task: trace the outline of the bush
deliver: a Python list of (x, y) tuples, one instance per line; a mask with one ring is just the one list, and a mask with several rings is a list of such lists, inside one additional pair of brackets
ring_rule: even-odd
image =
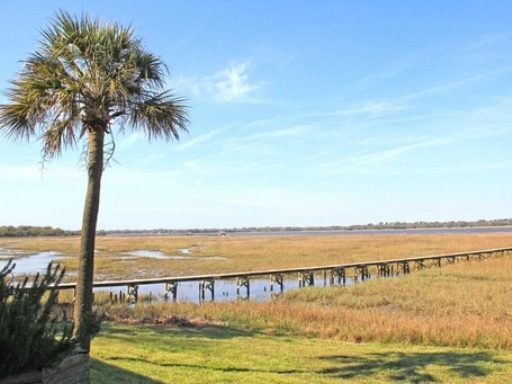
[(0, 272), (0, 377), (11, 375), (27, 369), (37, 369), (50, 364), (58, 360), (60, 354), (71, 349), (73, 345), (71, 341), (72, 327), (66, 324), (58, 324), (57, 319), (52, 313), (52, 308), (57, 302), (58, 291), (54, 287), (60, 283), (65, 271), (58, 265), (49, 264), (44, 275), (37, 274), (34, 279), (27, 278), (13, 286), (8, 283), (7, 279), (15, 266), (11, 260)]

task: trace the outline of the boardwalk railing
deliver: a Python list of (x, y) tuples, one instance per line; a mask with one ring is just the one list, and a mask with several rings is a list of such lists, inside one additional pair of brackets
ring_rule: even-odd
[[(329, 265), (293, 268), (287, 268), (267, 270), (184, 276), (180, 276), (138, 279), (94, 282), (93, 287), (98, 288), (127, 287), (126, 294), (120, 293), (119, 297), (111, 293), (111, 299), (133, 302), (138, 302), (138, 289), (140, 285), (159, 284), (164, 284), (164, 296), (166, 300), (170, 298), (176, 302), (179, 283), (186, 282), (199, 282), (199, 301), (205, 300), (207, 294), (213, 301), (215, 297), (215, 281), (222, 280), (236, 280), (237, 290), (237, 295), (241, 297), (241, 291), (245, 289), (245, 298), (250, 297), (250, 278), (268, 276), (270, 291), (275, 292), (274, 285), (280, 293), (284, 290), (285, 275), (297, 274), (299, 288), (315, 285), (315, 273), (322, 272), (324, 284), (331, 283), (346, 284), (348, 272), (352, 271), (354, 280), (368, 280), (373, 274), (379, 277), (390, 277), (402, 274), (408, 274), (413, 270), (417, 270), (428, 267), (441, 267), (444, 262), (450, 264), (460, 260), (485, 259), (490, 256), (502, 256), (512, 252), (512, 247), (509, 247), (436, 255), (349, 263)], [(59, 284), (56, 289), (63, 290), (76, 289), (76, 283)]]

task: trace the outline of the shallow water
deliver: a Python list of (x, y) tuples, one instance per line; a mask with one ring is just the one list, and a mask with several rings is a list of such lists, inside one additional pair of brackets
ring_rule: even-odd
[(5, 253), (3, 251), (11, 251), (11, 255), (12, 256), (0, 259), (0, 269), (4, 267), (7, 263), (7, 259), (13, 256), (12, 252), (15, 252), (17, 258), (13, 260), (15, 264), (13, 272), (14, 275), (32, 274), (45, 272), (49, 263), (52, 261), (56, 261), (66, 258), (61, 253), (53, 251), (39, 252), (40, 253), (30, 254), (22, 253), (23, 257), (19, 257), (21, 251), (1, 250), (0, 252), (0, 256), (9, 255), (9, 252)]
[(123, 253), (119, 258), (125, 260), (132, 258), (150, 258), (164, 260), (229, 260), (225, 257), (218, 256), (204, 257), (194, 256), (190, 256), (192, 253), (191, 249), (180, 249), (179, 251), (182, 255), (168, 255), (160, 251), (148, 250), (137, 250)]
[[(167, 259), (170, 257), (159, 251), (147, 250), (134, 250), (136, 251), (132, 251), (124, 253), (124, 255), (125, 255), (137, 258), (138, 257), (142, 257), (158, 259)], [(125, 256), (120, 257), (124, 259)]]
[[(270, 299), (273, 295), (281, 293), (280, 286), (274, 282), (273, 291), (270, 288), (270, 282), (268, 278), (252, 278), (249, 283), (250, 289), (250, 294), (248, 298), (247, 293), (247, 289), (241, 286), (239, 296), (237, 293), (237, 284), (235, 279), (227, 279), (215, 280), (214, 289), (215, 293), (214, 298), (215, 301), (231, 301), (241, 299), (248, 299), (258, 301), (265, 301)], [(177, 290), (177, 302), (184, 302), (201, 303), (199, 281), (192, 282), (179, 282)], [(144, 301), (148, 300), (150, 293), (152, 300), (160, 301), (165, 300), (164, 294), (165, 284), (150, 284), (146, 285), (140, 285), (138, 289), (139, 301)], [(283, 283), (283, 292), (299, 289), (298, 279), (291, 275), (285, 276)], [(94, 290), (97, 292), (111, 292), (119, 297), (120, 293), (127, 294), (127, 289), (125, 285), (108, 289), (104, 288), (98, 288)], [(315, 275), (315, 286), (319, 287), (330, 286), (329, 281), (325, 281), (322, 274)], [(205, 302), (213, 299), (210, 291), (206, 289), (205, 296)], [(347, 277), (345, 285), (350, 285), (354, 284), (354, 279)], [(171, 293), (168, 300), (172, 299)], [(336, 281), (334, 285), (340, 285)]]
[[(67, 257), (56, 251), (49, 251), (34, 253), (30, 253), (21, 250), (0, 248), (0, 270), (6, 265), (8, 260), (12, 259), (16, 264), (13, 275), (33, 274), (45, 272), (50, 261), (58, 261)], [(179, 249), (181, 255), (167, 255), (163, 252), (151, 250), (137, 250), (128, 252), (120, 253), (119, 259), (124, 260), (139, 258), (150, 258), (164, 260), (229, 260), (225, 257), (217, 256), (206, 257), (192, 256), (192, 249)]]

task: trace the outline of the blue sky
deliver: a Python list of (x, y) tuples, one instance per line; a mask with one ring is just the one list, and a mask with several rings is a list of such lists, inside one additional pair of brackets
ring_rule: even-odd
[[(104, 174), (99, 228), (201, 228), (208, 227), (342, 225), (384, 221), (465, 220), (512, 217), (512, 158), (509, 152), (512, 139), (512, 3), (503, 1), (182, 1), (29, 1), (1, 2), (0, 89), (5, 90), (20, 68), (20, 61), (37, 48), (39, 33), (50, 21), (57, 8), (132, 25), (148, 49), (160, 55), (170, 68), (169, 86), (190, 105), (190, 131), (178, 142), (148, 142), (141, 134), (129, 130), (116, 136), (116, 161)], [(3, 136), (0, 140), (0, 225), (51, 225), (73, 230), (80, 227), (86, 175), (79, 162), (81, 147), (39, 168), (41, 142), (13, 143)]]

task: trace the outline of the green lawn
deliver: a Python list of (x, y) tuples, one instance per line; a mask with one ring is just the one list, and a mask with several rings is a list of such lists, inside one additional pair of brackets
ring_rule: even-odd
[(92, 352), (92, 383), (99, 383), (322, 383), (435, 383), (508, 383), (512, 374), (512, 352), (477, 349), (462, 349), (389, 344), (356, 344), (325, 339), (321, 340), (302, 337), (270, 336), (260, 333), (243, 332), (228, 328), (178, 329), (106, 324), (94, 340)]

